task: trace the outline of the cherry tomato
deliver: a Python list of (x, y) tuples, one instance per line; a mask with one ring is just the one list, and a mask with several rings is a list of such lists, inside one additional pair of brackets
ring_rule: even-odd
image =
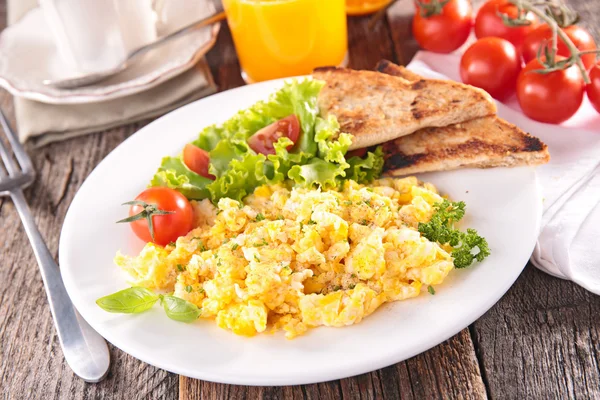
[(208, 172), (209, 168), (210, 158), (208, 152), (192, 144), (186, 144), (183, 151), (183, 160), (185, 164), (189, 169), (198, 174), (204, 177), (214, 180), (216, 177)]
[(532, 23), (530, 25), (518, 27), (510, 27), (504, 24), (498, 13), (504, 14), (512, 18), (518, 17), (518, 8), (507, 0), (492, 0), (485, 3), (478, 11), (475, 21), (474, 31), (477, 38), (490, 37), (499, 37), (508, 40), (518, 49), (528, 33), (535, 29), (538, 23), (538, 19), (533, 13), (529, 12), (526, 15), (526, 19)]
[(600, 64), (596, 64), (589, 72), (589, 76), (591, 81), (587, 86), (586, 90), (587, 90), (588, 97), (591, 103), (596, 110), (600, 113)]
[[(546, 23), (539, 26), (528, 34), (522, 44), (521, 51), (525, 64), (537, 57), (541, 45), (546, 42), (550, 43), (552, 36), (552, 29)], [(575, 25), (572, 25), (562, 29), (580, 51), (596, 50), (596, 44), (592, 36), (585, 29)], [(558, 39), (558, 50), (557, 54), (567, 57), (571, 55), (569, 50), (560, 37)], [(582, 56), (582, 61), (588, 70), (595, 62), (596, 54), (587, 54)]]
[[(258, 153), (265, 154), (263, 155), (275, 154), (274, 144), (282, 137), (288, 137), (294, 144), (297, 142), (300, 135), (300, 126), (298, 118), (296, 115), (290, 115), (263, 128), (258, 131), (248, 139), (248, 144), (251, 149)], [(294, 145), (290, 145), (286, 150), (290, 150)]]
[(521, 67), (520, 57), (512, 44), (506, 40), (499, 38), (490, 37), (480, 39), (471, 45), (462, 56), (460, 64), (460, 74), (463, 82), (486, 90), (491, 96), (499, 100), (503, 100), (510, 96), (514, 91), (515, 86)]
[[(135, 216), (139, 216), (139, 218), (131, 222), (131, 227), (135, 234), (142, 240), (146, 242), (153, 242), (159, 245), (164, 246), (177, 240), (177, 238), (186, 234), (193, 228), (194, 215), (192, 207), (187, 198), (180, 193), (172, 189), (164, 187), (152, 187), (145, 190), (136, 197), (136, 204), (131, 205), (129, 212), (130, 220)], [(153, 235), (150, 230), (148, 223), (148, 215), (152, 222)], [(118, 222), (130, 222), (125, 219)], [(162, 213), (160, 212), (168, 212), (168, 214)]]
[(360, 148), (347, 152), (345, 156), (347, 160), (348, 159), (355, 156), (361, 158), (365, 156), (367, 154), (368, 150), (367, 148)]
[[(517, 98), (524, 113), (533, 120), (549, 123), (560, 123), (570, 118), (579, 108), (582, 103), (585, 87), (579, 68), (574, 65), (566, 69), (543, 74), (531, 71), (544, 69), (536, 58), (528, 63), (519, 75), (517, 82)], [(565, 58), (561, 56), (556, 56), (557, 61)]]
[(418, 8), (413, 19), (413, 35), (421, 47), (427, 50), (440, 53), (448, 53), (455, 50), (465, 43), (470, 33), (472, 25), (472, 8), (469, 0), (450, 0), (442, 9), (440, 14), (427, 17), (422, 16), (422, 11)]

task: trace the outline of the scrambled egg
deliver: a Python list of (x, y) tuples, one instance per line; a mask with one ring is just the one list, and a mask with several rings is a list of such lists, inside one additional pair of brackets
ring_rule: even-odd
[(439, 285), (453, 268), (453, 259), (446, 249), (422, 237), (417, 229), (418, 223), (430, 221), (434, 203), (442, 201), (435, 188), (412, 177), (403, 179), (381, 179), (367, 186), (348, 180), (342, 190), (325, 191), (291, 188), (281, 185), (260, 187), (242, 203), (227, 198), (221, 199), (216, 208), (207, 200), (194, 203), (197, 228), (165, 248), (149, 242), (136, 258), (117, 254), (114, 262), (129, 273), (131, 284), (167, 291), (174, 291), (174, 295), (194, 303), (202, 309), (201, 317), (215, 320), (218, 325), (237, 334), (251, 336), (261, 332), (283, 329), (288, 339), (303, 334), (309, 328), (323, 325), (339, 327), (358, 323), (384, 303), (416, 297), (430, 285)]

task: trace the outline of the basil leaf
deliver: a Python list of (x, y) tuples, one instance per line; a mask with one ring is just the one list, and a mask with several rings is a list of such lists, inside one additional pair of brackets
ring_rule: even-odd
[(155, 304), (159, 297), (151, 291), (142, 287), (131, 287), (101, 298), (96, 300), (96, 304), (106, 311), (114, 313), (141, 313), (151, 308)]
[(161, 301), (164, 309), (168, 317), (176, 321), (188, 323), (196, 320), (201, 315), (201, 309), (194, 304), (178, 297), (170, 295), (161, 296)]

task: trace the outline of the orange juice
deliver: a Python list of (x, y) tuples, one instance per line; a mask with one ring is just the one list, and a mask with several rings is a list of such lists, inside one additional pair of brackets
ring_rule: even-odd
[(371, 13), (376, 11), (382, 8), (391, 2), (393, 0), (346, 0), (347, 13), (350, 15), (361, 15)]
[(311, 73), (314, 68), (321, 66), (339, 66), (345, 61), (347, 50), (347, 32), (345, 8), (345, 0), (223, 0), (224, 5), (239, 60), (247, 81), (254, 82)]

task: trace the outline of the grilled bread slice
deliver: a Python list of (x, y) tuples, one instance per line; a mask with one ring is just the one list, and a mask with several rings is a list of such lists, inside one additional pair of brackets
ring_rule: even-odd
[(336, 116), (341, 126), (341, 130), (354, 136), (350, 150), (382, 143), (414, 132), (424, 127), (445, 126), (495, 114), (496, 106), (490, 96), (484, 91), (474, 87), (451, 81), (423, 79), (412, 82), (403, 78), (372, 71), (358, 71), (342, 68), (327, 67), (318, 69), (313, 72), (313, 78), (327, 82), (319, 94), (319, 107), (325, 116), (332, 114)]
[(375, 69), (377, 71), (386, 74), (402, 78), (411, 82), (415, 82), (425, 78), (409, 70), (403, 66), (398, 65), (391, 62), (387, 60), (380, 60)]
[(384, 174), (397, 176), (434, 171), (449, 170), (467, 167), (487, 168), (492, 167), (506, 167), (543, 164), (549, 161), (547, 146), (538, 139), (523, 132), (517, 127), (495, 116), (492, 116), (439, 128), (425, 128), (411, 135), (405, 136), (383, 144), (384, 158)]
[[(383, 147), (385, 160), (384, 170), (387, 175), (399, 176), (424, 172), (455, 169), (465, 167), (478, 167), (482, 168), (508, 166), (534, 165), (546, 163), (550, 160), (547, 146), (538, 139), (524, 132), (517, 127), (496, 116), (490, 116), (444, 127), (422, 129), (412, 134), (384, 143)], [(378, 71), (400, 77), (409, 81), (421, 81), (422, 77), (402, 67), (383, 60), (377, 67)]]

